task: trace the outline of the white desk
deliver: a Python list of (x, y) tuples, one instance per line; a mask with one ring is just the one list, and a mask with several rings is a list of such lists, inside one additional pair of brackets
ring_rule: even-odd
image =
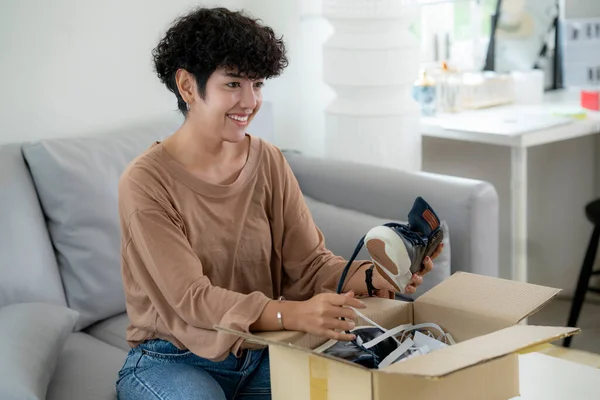
[(600, 132), (600, 113), (586, 110), (587, 118), (580, 120), (571, 118), (554, 116), (554, 112), (579, 108), (579, 92), (564, 90), (550, 92), (545, 95), (543, 103), (538, 105), (510, 105), (481, 110), (463, 112), (449, 115), (443, 114), (432, 117), (424, 117), (421, 121), (421, 132), (424, 136), (511, 147), (511, 249), (512, 279), (527, 282), (527, 149), (531, 147), (575, 138)]
[(518, 400), (593, 400), (600, 399), (600, 369), (549, 356), (541, 353), (531, 353), (519, 356), (519, 370), (520, 396), (511, 400)]

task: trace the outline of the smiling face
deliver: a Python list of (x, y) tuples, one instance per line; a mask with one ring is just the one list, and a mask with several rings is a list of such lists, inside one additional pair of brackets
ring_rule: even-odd
[(242, 141), (245, 137), (247, 127), (261, 107), (262, 101), (262, 88), (265, 79), (258, 79), (252, 80), (244, 76), (239, 75), (235, 70), (227, 69), (221, 67), (214, 71), (207, 81), (203, 97), (194, 89), (194, 99), (190, 104), (190, 108), (187, 118), (202, 130), (214, 137), (219, 137), (223, 141), (235, 143)]
[(222, 7), (207, 8), (199, 7), (177, 19), (152, 51), (154, 68), (160, 80), (177, 98), (177, 107), (186, 118), (187, 125), (208, 139), (219, 136), (228, 141), (237, 141), (244, 138), (245, 129), (260, 107), (262, 101), (261, 90), (264, 80), (279, 76), (288, 65), (285, 44), (272, 28), (264, 25), (259, 20), (240, 11), (232, 11)]

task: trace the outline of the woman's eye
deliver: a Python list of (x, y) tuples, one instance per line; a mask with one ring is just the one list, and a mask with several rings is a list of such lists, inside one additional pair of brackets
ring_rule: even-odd
[(253, 85), (257, 88), (260, 89), (264, 87), (264, 82), (257, 82)]
[(226, 85), (231, 88), (235, 88), (240, 87), (240, 83), (238, 82), (231, 82)]

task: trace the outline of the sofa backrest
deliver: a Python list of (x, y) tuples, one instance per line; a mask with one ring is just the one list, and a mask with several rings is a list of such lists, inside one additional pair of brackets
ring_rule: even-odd
[(161, 140), (174, 132), (181, 125), (179, 120), (154, 122), (94, 136), (51, 139), (22, 145), (23, 153), (38, 193), (56, 255), (68, 305), (81, 314), (75, 329), (82, 329), (95, 322), (125, 311), (125, 302), (121, 276), (120, 241), (121, 237), (118, 213), (118, 181), (127, 164), (144, 151), (155, 141)]
[(0, 146), (0, 307), (15, 303), (40, 301), (60, 305), (67, 305), (53, 249), (33, 182), (23, 158), (20, 145), (9, 144)]
[(356, 210), (368, 215), (395, 220), (405, 220), (417, 196), (422, 196), (433, 208), (441, 219), (446, 221), (451, 237), (451, 272), (462, 271), (496, 277), (499, 276), (498, 251), (499, 231), (499, 204), (498, 195), (494, 186), (486, 181), (415, 171), (385, 168), (358, 162), (339, 161), (334, 163), (325, 158), (300, 156), (290, 152), (286, 156), (305, 196), (309, 196), (321, 202), (345, 209)]

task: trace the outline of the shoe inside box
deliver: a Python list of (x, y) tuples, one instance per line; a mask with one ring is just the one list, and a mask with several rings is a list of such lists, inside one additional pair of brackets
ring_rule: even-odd
[(437, 324), (429, 323), (419, 325), (405, 324), (388, 330), (373, 322), (371, 326), (359, 326), (349, 332), (356, 335), (356, 339), (352, 341), (345, 341), (331, 340), (313, 351), (316, 353), (325, 354), (359, 364), (367, 368), (380, 369), (397, 362), (403, 361), (426, 354), (439, 349), (445, 348), (455, 343), (452, 337), (441, 329)]
[[(406, 327), (411, 324), (412, 316), (412, 304), (405, 302), (374, 298), (366, 298), (367, 309), (357, 310), (357, 317), (355, 318), (356, 328), (350, 332), (356, 335), (357, 339), (351, 342), (344, 341), (330, 340), (314, 350), (315, 353), (328, 355), (359, 364), (367, 368), (379, 368), (381, 363), (386, 364), (402, 356), (409, 350), (403, 350), (403, 346), (397, 338), (400, 334), (385, 338), (387, 332), (391, 333), (397, 331), (397, 327)], [(411, 341), (404, 341), (405, 344), (410, 345)], [(365, 311), (368, 316), (361, 312)]]

